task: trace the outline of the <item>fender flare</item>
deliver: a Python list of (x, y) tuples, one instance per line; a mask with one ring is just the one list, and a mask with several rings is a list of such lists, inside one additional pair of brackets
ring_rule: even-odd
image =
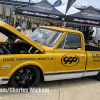
[(15, 71), (24, 66), (29, 65), (33, 65), (39, 67), (42, 71), (44, 74), (44, 70), (42, 66), (43, 65), (38, 64), (40, 63), (34, 62), (24, 62), (26, 63), (22, 63), (17, 66), (9, 73), (8, 77), (11, 77)]

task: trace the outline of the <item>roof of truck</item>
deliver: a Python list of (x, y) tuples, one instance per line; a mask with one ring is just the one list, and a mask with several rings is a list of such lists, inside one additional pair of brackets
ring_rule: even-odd
[(49, 26), (38, 26), (41, 28), (45, 28), (54, 30), (66, 32), (77, 32), (81, 34), (84, 34), (80, 31), (70, 29), (57, 27)]

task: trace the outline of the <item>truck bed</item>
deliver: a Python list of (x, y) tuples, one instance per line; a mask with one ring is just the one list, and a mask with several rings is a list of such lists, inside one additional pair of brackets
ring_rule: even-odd
[(87, 44), (85, 46), (85, 51), (100, 51), (100, 46), (96, 46)]

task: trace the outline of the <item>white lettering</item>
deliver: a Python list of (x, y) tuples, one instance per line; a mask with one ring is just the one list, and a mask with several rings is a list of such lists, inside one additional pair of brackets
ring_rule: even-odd
[(95, 24), (99, 24), (100, 22), (93, 21), (87, 20), (81, 20), (76, 18), (72, 21), (81, 22), (83, 22)]

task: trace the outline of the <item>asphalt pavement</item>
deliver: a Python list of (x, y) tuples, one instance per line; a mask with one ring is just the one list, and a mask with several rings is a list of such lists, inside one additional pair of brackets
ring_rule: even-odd
[[(46, 93), (44, 92), (37, 92), (29, 93), (31, 92), (25, 93), (0, 93), (0, 100), (100, 100), (100, 81), (97, 80), (93, 77), (84, 77), (86, 78), (72, 79), (67, 80), (51, 81), (47, 82), (43, 81), (40, 81), (36, 88), (48, 88), (49, 90), (50, 91)], [(1, 84), (0, 89), (2, 88), (6, 88), (6, 89), (10, 86), (8, 85), (2, 85)]]

